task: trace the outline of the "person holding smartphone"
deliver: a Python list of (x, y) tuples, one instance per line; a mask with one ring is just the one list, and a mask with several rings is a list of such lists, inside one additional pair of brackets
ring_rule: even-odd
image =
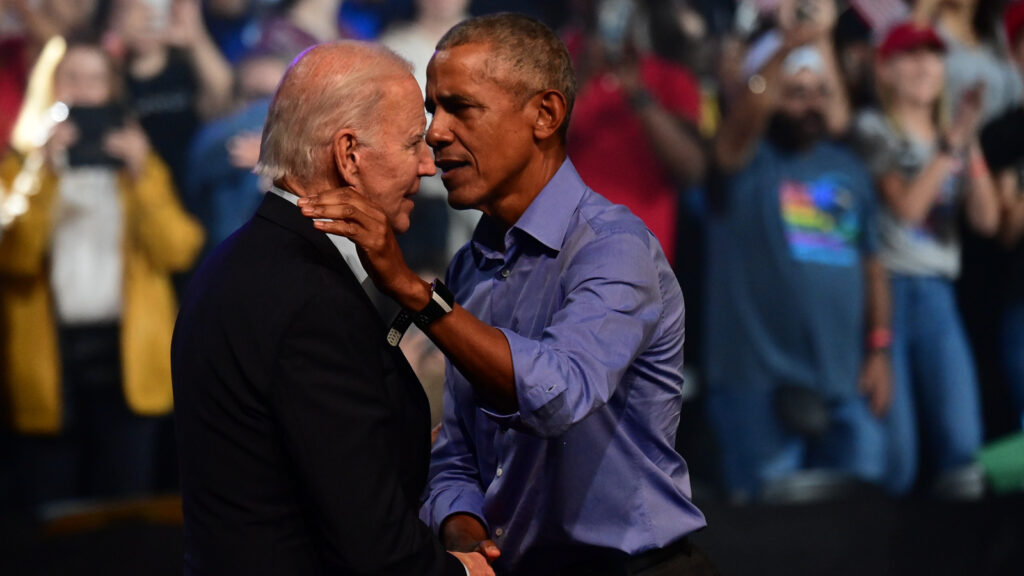
[[(70, 109), (69, 119), (58, 125), (46, 146), (38, 193), (29, 199), (29, 210), (6, 230), (0, 250), (0, 313), (5, 319), (0, 336), (4, 386), (15, 435), (15, 461), (21, 502), (31, 506), (59, 499), (143, 494), (151, 490), (158, 415), (169, 413), (172, 404), (169, 349), (176, 308), (169, 273), (189, 267), (202, 243), (203, 231), (177, 202), (166, 167), (152, 152), (141, 129), (112, 106), (119, 98), (118, 69), (97, 43), (71, 40), (54, 76), (54, 96)], [(13, 153), (0, 164), (0, 176), (8, 186), (21, 172), (25, 159)]]

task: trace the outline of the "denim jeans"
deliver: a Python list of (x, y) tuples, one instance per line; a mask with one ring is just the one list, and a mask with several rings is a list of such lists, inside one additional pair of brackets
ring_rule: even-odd
[(1002, 357), (1006, 381), (1009, 388), (1013, 411), (1024, 427), (1024, 300), (1017, 300), (1006, 304), (1003, 316), (1002, 339)]
[(869, 482), (881, 483), (885, 469), (885, 448), (883, 427), (871, 412), (864, 397), (856, 396), (830, 402), (830, 427), (824, 435), (815, 439), (805, 438), (784, 428), (776, 412), (770, 388), (756, 387), (761, 391), (737, 392), (716, 389), (709, 392), (707, 402), (709, 420), (715, 432), (721, 461), (724, 487), (729, 497), (738, 500), (746, 500), (757, 496), (766, 483), (809, 469), (827, 470), (847, 474)]
[[(893, 275), (891, 279), (892, 294), (892, 341), (893, 399), (886, 421), (889, 447), (886, 487), (894, 494), (904, 494), (914, 487), (919, 467), (919, 445), (923, 443), (939, 473), (970, 464), (981, 446), (983, 434), (978, 385), (974, 363), (957, 307), (952, 282), (943, 278)], [(918, 437), (919, 428), (925, 436), (922, 442)]]

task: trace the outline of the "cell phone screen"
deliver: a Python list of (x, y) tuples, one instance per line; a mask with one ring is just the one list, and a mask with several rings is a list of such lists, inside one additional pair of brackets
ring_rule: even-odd
[(106, 105), (104, 106), (73, 106), (69, 108), (68, 120), (74, 124), (78, 133), (78, 138), (68, 149), (68, 164), (73, 167), (78, 166), (106, 166), (119, 167), (123, 166), (123, 160), (111, 156), (104, 151), (103, 144), (104, 139), (109, 132), (119, 129), (124, 126), (124, 112), (118, 105)]

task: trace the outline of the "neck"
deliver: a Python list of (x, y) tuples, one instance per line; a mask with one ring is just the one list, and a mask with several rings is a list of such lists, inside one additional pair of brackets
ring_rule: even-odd
[(935, 121), (933, 115), (933, 105), (902, 101), (894, 104), (893, 115), (902, 128), (911, 134), (926, 140), (933, 138), (935, 130)]
[(129, 66), (129, 72), (132, 77), (140, 79), (148, 79), (156, 76), (165, 69), (168, 58), (168, 50), (162, 47), (158, 49), (132, 54)]
[(551, 150), (541, 155), (540, 159), (529, 162), (526, 167), (492, 193), (495, 200), (486, 205), (480, 207), (481, 211), (487, 214), (499, 224), (504, 232), (514, 225), (559, 169), (567, 157), (563, 146), (555, 150)]
[(344, 186), (340, 178), (328, 176), (319, 176), (314, 178), (307, 182), (301, 181), (290, 174), (286, 175), (274, 181), (274, 185), (299, 197), (305, 197), (315, 195), (322, 192)]

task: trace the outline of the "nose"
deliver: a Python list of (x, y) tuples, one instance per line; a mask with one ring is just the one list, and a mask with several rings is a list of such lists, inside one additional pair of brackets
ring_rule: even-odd
[(447, 125), (446, 114), (439, 106), (432, 117), (426, 133), (426, 142), (432, 149), (436, 150), (442, 148), (451, 143), (453, 137), (451, 132)]
[(427, 145), (424, 143), (418, 147), (418, 176), (432, 176), (437, 173), (437, 169), (434, 163), (433, 153)]

